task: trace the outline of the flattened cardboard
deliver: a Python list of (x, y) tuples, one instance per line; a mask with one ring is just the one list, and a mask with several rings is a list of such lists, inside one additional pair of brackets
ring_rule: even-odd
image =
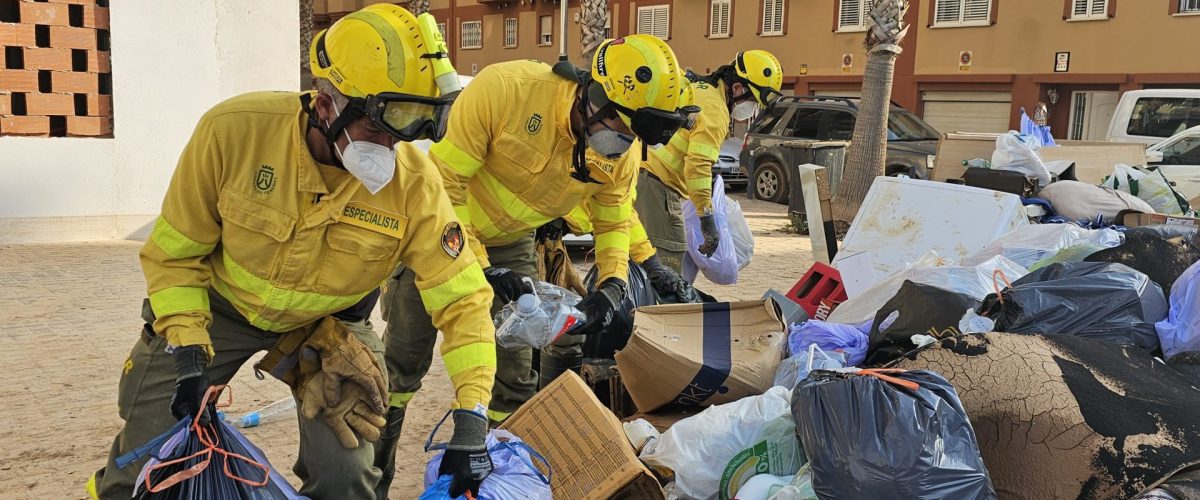
[(702, 408), (688, 407), (667, 407), (651, 413), (637, 413), (624, 419), (623, 422), (627, 422), (639, 419), (645, 420), (655, 427), (660, 433), (664, 432), (676, 423), (684, 419), (695, 415), (701, 412)]
[[(1075, 175), (1077, 180), (1091, 184), (1099, 184), (1104, 176), (1111, 174), (1116, 164), (1146, 165), (1145, 144), (1096, 141), (1059, 141), (1058, 146), (1041, 148), (1038, 152), (1044, 161), (1068, 160), (1075, 163)], [(974, 134), (952, 133), (943, 135), (938, 146), (932, 180), (940, 182), (950, 179), (960, 179), (967, 168), (962, 165), (963, 161), (979, 158), (990, 160), (995, 149), (995, 142), (999, 134)]]
[(551, 487), (554, 498), (598, 500), (613, 498), (659, 500), (666, 498), (655, 476), (638, 459), (617, 418), (601, 404), (581, 378), (569, 370), (530, 399), (501, 426), (521, 438), (545, 457), (552, 468)]
[(747, 396), (760, 394), (771, 387), (777, 367), (784, 355), (786, 340), (785, 328), (774, 300), (765, 300), (724, 303), (660, 305), (639, 308), (635, 314), (633, 333), (626, 347), (616, 354), (616, 361), (627, 391), (640, 412), (650, 412), (669, 404), (685, 406), (706, 406), (731, 402)]
[(1177, 225), (1189, 227), (1200, 227), (1200, 219), (1194, 218), (1161, 214), (1135, 213), (1125, 213), (1121, 220), (1121, 225), (1131, 227), (1164, 224), (1169, 225)]

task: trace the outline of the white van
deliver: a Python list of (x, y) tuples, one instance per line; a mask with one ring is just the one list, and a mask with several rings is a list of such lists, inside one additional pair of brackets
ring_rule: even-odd
[(1125, 92), (1121, 97), (1110, 123), (1106, 140), (1121, 142), (1135, 142), (1152, 145), (1193, 127), (1200, 125), (1200, 89), (1151, 89)]

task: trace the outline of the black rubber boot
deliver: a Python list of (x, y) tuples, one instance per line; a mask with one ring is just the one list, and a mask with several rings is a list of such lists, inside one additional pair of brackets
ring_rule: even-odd
[(578, 355), (561, 357), (544, 349), (540, 352), (539, 377), (539, 389), (544, 388), (565, 372), (569, 370), (578, 373), (580, 372), (582, 360), (582, 355)]
[(395, 452), (400, 437), (405, 414), (405, 408), (389, 407), (386, 417), (387, 422), (378, 440), (375, 444), (375, 454), (374, 465), (382, 470), (382, 474), (375, 490), (376, 500), (387, 500), (390, 486), (393, 480), (395, 472)]

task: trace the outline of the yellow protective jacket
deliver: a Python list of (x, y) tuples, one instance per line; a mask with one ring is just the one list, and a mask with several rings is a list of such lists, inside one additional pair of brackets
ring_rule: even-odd
[[(640, 264), (644, 262), (657, 252), (650, 242), (647, 234), (639, 219), (636, 209), (631, 211), (629, 234), (630, 238), (629, 257), (635, 262)], [(578, 235), (591, 234), (594, 229), (592, 224), (590, 212), (587, 205), (581, 204), (563, 217), (572, 233)], [(609, 160), (590, 151), (585, 154), (589, 166), (596, 165), (602, 168), (615, 168), (605, 165), (625, 160)], [(632, 197), (636, 200), (636, 191), (637, 177), (635, 176), (631, 188)], [(637, 150), (627, 156), (641, 154)]]
[(723, 86), (715, 85), (704, 82), (692, 82), (695, 103), (701, 110), (692, 129), (680, 129), (667, 144), (652, 151), (642, 167), (658, 178), (665, 184), (691, 200), (699, 215), (712, 209), (712, 166), (718, 159), (721, 144), (727, 139), (730, 123), (730, 115)]
[(374, 196), (346, 171), (314, 161), (303, 134), (307, 120), (297, 92), (257, 92), (236, 97), (217, 105), (201, 118), (179, 161), (154, 228), (140, 254), (152, 307), (157, 317), (153, 329), (174, 345), (203, 345), (211, 349), (208, 291), (210, 287), (230, 302), (249, 323), (266, 331), (285, 332), (307, 325), (354, 304), (378, 286), (402, 262), (414, 270), (423, 301), (436, 326), (445, 334), (442, 353), (461, 408), (489, 403), (495, 370), (494, 331), (489, 312), (493, 297), (476, 258), (466, 243), (435, 166), (414, 146), (402, 142), (397, 148), (397, 167), (394, 180)]
[(484, 266), (488, 266), (484, 246), (509, 243), (529, 233), (542, 224), (562, 216), (581, 204), (587, 205), (593, 217), (595, 244), (600, 283), (612, 276), (626, 280), (632, 203), (631, 185), (637, 170), (637, 141), (621, 161), (597, 165), (590, 162), (592, 177), (600, 183), (585, 183), (571, 178), (573, 152), (576, 141), (570, 127), (570, 114), (579, 84), (554, 74), (550, 66), (536, 61), (520, 60), (490, 65), (478, 74), (456, 100), (450, 115), (446, 137), (431, 147), (430, 155), (441, 169), (447, 192), (461, 220), (470, 227), (473, 238), (468, 238)]

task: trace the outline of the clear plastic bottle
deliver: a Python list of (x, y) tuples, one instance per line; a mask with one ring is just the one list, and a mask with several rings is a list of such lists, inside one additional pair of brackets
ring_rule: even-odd
[(247, 428), (262, 425), (274, 421), (289, 417), (295, 414), (296, 403), (294, 397), (289, 397), (269, 404), (255, 411), (250, 412), (232, 421), (232, 425), (241, 428)]
[(524, 294), (515, 301), (505, 306), (496, 316), (496, 342), (502, 348), (513, 348), (526, 346), (540, 349), (548, 345), (576, 324), (584, 320), (586, 316), (573, 306), (579, 302), (578, 296), (566, 290), (544, 283), (538, 283), (534, 286), (536, 294)]

